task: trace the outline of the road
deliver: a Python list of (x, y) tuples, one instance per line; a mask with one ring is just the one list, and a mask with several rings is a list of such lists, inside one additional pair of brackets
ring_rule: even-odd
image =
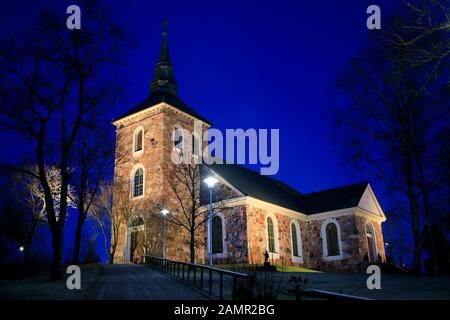
[(116, 265), (104, 265), (102, 271), (93, 287), (93, 299), (148, 300), (204, 300), (207, 298), (192, 288), (142, 265), (124, 264), (118, 264)]

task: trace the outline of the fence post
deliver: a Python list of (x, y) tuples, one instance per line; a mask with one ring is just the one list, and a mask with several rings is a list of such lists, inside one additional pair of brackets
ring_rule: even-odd
[(232, 296), (233, 300), (236, 300), (236, 284), (237, 280), (236, 276), (233, 276), (233, 287)]
[(253, 296), (254, 284), (253, 274), (251, 273), (249, 273), (250, 285), (250, 299), (253, 300)]
[(213, 270), (209, 269), (209, 292), (211, 295), (212, 291), (212, 271)]
[(195, 287), (196, 281), (196, 267), (194, 264), (193, 269), (193, 284)]
[(223, 273), (221, 272), (219, 273), (220, 279), (220, 299), (223, 300)]
[(204, 271), (202, 266), (201, 268), (200, 283), (200, 288), (203, 289), (203, 275)]
[(182, 280), (184, 280), (185, 276), (185, 266), (183, 262), (182, 267)]

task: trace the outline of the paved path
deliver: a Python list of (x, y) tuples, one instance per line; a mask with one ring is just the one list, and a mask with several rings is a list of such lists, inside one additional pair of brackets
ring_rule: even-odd
[(95, 290), (93, 294), (93, 299), (113, 299), (136, 300), (163, 300), (167, 299), (174, 300), (203, 300), (207, 298), (191, 288), (179, 282), (142, 265), (124, 264), (116, 265), (104, 265), (102, 273), (99, 276), (94, 286)]

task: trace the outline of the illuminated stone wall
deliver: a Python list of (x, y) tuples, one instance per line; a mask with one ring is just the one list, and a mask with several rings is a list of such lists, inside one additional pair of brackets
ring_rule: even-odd
[[(248, 259), (250, 263), (262, 264), (264, 260), (264, 252), (268, 249), (267, 226), (267, 217), (269, 213), (276, 218), (278, 229), (278, 246), (276, 254), (269, 253), (271, 263), (281, 266), (302, 266), (309, 268), (326, 271), (364, 271), (368, 264), (367, 255), (367, 246), (365, 230), (365, 225), (367, 218), (350, 213), (333, 218), (339, 223), (342, 249), (342, 258), (332, 261), (327, 261), (323, 255), (323, 240), (321, 234), (322, 225), (327, 218), (307, 221), (275, 211), (247, 205), (247, 213), (249, 253)], [(293, 221), (297, 221), (300, 227), (301, 241), (303, 262), (293, 259), (292, 253), (291, 232), (290, 226)], [(385, 257), (383, 236), (380, 222), (371, 220), (375, 233), (377, 252), (384, 262)]]
[[(114, 174), (115, 182), (119, 177), (130, 182), (126, 191), (131, 196), (131, 174), (136, 165), (142, 165), (145, 171), (144, 188), (144, 197), (131, 200), (139, 215), (159, 214), (150, 204), (159, 204), (169, 209), (170, 214), (181, 214), (179, 211), (180, 205), (164, 177), (163, 168), (165, 164), (171, 165), (172, 139), (172, 132), (175, 125), (188, 129), (192, 132), (194, 127), (194, 119), (162, 104), (146, 112), (129, 117), (124, 121), (117, 124), (116, 129), (116, 160), (120, 158), (120, 163), (116, 166)], [(190, 255), (189, 245), (190, 241), (189, 233), (186, 229), (171, 223), (167, 223), (167, 258), (183, 261), (189, 261)], [(157, 254), (162, 248), (162, 223), (156, 224), (146, 226), (148, 235), (147, 240), (152, 242), (152, 249), (148, 252)], [(127, 238), (127, 228), (124, 222), (121, 227), (114, 262), (126, 262)], [(196, 230), (196, 261), (204, 262), (205, 253), (204, 249), (205, 231), (203, 225)], [(133, 153), (133, 135), (137, 127), (144, 127), (143, 151), (139, 153)]]

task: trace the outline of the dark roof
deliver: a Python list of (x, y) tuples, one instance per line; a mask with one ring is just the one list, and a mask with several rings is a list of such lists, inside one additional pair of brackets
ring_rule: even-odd
[(306, 214), (313, 214), (353, 207), (357, 206), (369, 182), (364, 182), (336, 188), (315, 192), (307, 194), (303, 194), (285, 183), (268, 176), (261, 175), (257, 172), (239, 165), (233, 164), (215, 164), (207, 166), (245, 195), (286, 208)]
[(145, 100), (113, 120), (114, 121), (124, 118), (133, 114), (151, 107), (156, 105), (162, 102), (165, 102), (170, 105), (210, 125), (212, 124), (206, 119), (199, 114), (177, 96), (166, 92), (159, 91), (155, 91)]
[(369, 183), (370, 182), (363, 182), (359, 183), (335, 188), (334, 188), (302, 195), (299, 199), (304, 212), (307, 214), (312, 214), (354, 207), (358, 206), (360, 200)]
[(301, 196), (301, 193), (284, 183), (268, 176), (261, 175), (257, 172), (239, 165), (233, 164), (213, 164), (208, 166), (211, 169), (245, 195), (297, 211), (300, 211), (300, 207), (296, 197)]

